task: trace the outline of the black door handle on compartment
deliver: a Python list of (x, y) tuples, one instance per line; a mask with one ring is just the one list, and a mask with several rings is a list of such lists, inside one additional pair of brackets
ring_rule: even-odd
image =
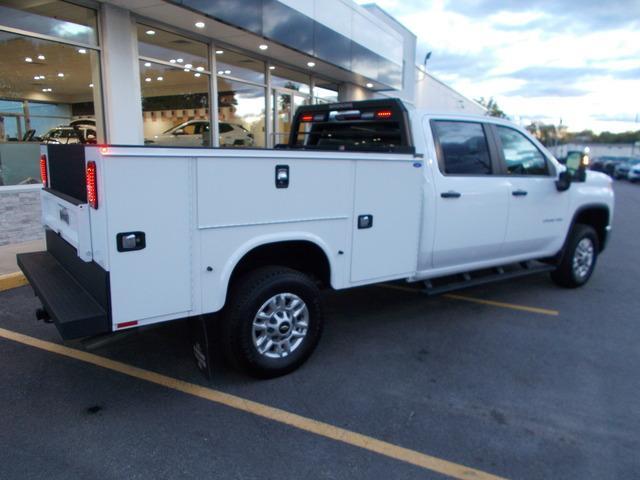
[(449, 192), (444, 192), (439, 195), (443, 198), (457, 198), (461, 197), (461, 193), (453, 191), (447, 191)]
[(513, 197), (514, 196), (525, 196), (529, 193), (527, 191), (523, 190), (516, 190), (512, 192)]

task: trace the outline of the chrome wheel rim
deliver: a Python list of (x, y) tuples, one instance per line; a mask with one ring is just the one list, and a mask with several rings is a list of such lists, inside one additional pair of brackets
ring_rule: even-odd
[(277, 359), (286, 357), (299, 348), (307, 334), (309, 322), (309, 311), (304, 301), (296, 295), (291, 293), (279, 293), (268, 299), (260, 308), (254, 318), (252, 328), (252, 337), (254, 346), (259, 354), (269, 358)]
[(591, 239), (587, 238), (583, 238), (576, 247), (573, 259), (573, 273), (577, 279), (581, 280), (587, 277), (593, 264), (594, 256), (594, 245)]

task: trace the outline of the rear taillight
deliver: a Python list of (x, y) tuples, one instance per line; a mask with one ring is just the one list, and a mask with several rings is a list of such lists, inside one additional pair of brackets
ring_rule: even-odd
[(92, 208), (97, 209), (98, 207), (97, 177), (96, 164), (94, 161), (88, 161), (86, 168), (86, 180), (87, 200), (89, 204)]
[(48, 181), (47, 162), (47, 158), (45, 154), (40, 155), (40, 172), (42, 183), (45, 188), (48, 187)]

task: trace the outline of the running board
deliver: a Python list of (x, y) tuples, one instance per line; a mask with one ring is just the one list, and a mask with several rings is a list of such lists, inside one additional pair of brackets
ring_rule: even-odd
[(531, 262), (522, 262), (518, 264), (498, 267), (488, 270), (482, 270), (423, 281), (425, 287), (422, 291), (428, 295), (431, 296), (466, 288), (502, 281), (555, 270), (557, 266), (542, 264), (535, 264)]

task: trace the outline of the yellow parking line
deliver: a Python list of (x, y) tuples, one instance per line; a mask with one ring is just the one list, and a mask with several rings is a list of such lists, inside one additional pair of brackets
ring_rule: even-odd
[[(446, 298), (498, 307), (535, 313), (552, 316), (558, 316), (560, 311), (556, 310), (542, 308), (496, 301), (477, 298), (464, 295), (454, 294), (443, 294), (442, 296)], [(423, 292), (419, 289), (398, 285), (386, 284), (379, 284), (378, 287), (392, 289), (414, 293), (421, 293)]]
[(422, 453), (309, 418), (240, 397), (157, 373), (103, 357), (8, 330), (0, 328), (0, 337), (43, 350), (87, 363), (210, 401), (222, 405), (258, 416), (346, 444), (350, 445), (457, 479), (470, 480), (500, 480), (501, 477)]
[(19, 287), (27, 284), (28, 282), (27, 280), (21, 272), (9, 273), (11, 274), (0, 275), (0, 292), (3, 291)]
[(447, 298), (481, 304), (504, 308), (524, 311), (553, 316), (559, 316), (559, 311), (555, 310), (508, 303), (490, 300), (481, 299), (457, 294), (444, 294), (443, 296)]

